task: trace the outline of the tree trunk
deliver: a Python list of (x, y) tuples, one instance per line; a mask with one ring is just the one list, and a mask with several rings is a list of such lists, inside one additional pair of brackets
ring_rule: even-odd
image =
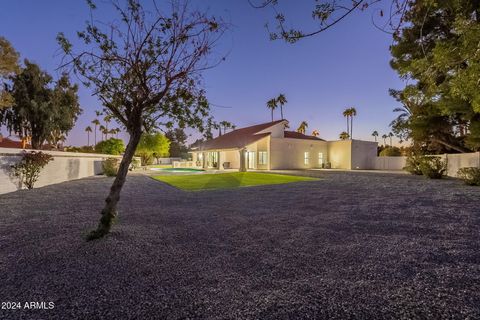
[(461, 153), (465, 153), (472, 152), (472, 150), (467, 149), (463, 147), (454, 145), (443, 140), (435, 138), (432, 138), (431, 140), (432, 142), (436, 142), (452, 149), (457, 151)]
[(271, 109), (271, 122), (273, 122), (273, 109)]
[(281, 116), (281, 120), (285, 119), (284, 118), (283, 113), (283, 108), (284, 107), (280, 106)]
[(349, 122), (349, 118), (347, 115), (346, 119), (347, 123), (347, 134), (350, 135)]
[(117, 205), (120, 198), (120, 193), (125, 182), (129, 167), (134, 155), (142, 133), (140, 128), (135, 131), (131, 135), (123, 157), (119, 167), (119, 169), (115, 179), (111, 187), (110, 192), (105, 201), (106, 202), (105, 206), (101, 212), (101, 218), (99, 223), (97, 229), (92, 231), (87, 237), (88, 241), (100, 238), (108, 234), (117, 214)]
[(351, 116), (350, 121), (350, 139), (353, 140), (353, 116)]

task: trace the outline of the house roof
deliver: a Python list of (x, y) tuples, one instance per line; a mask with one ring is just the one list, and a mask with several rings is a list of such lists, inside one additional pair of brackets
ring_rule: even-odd
[(236, 149), (244, 147), (265, 137), (271, 134), (269, 132), (265, 133), (257, 133), (286, 120), (279, 120), (277, 121), (260, 124), (231, 131), (216, 138), (205, 142), (199, 146), (199, 150), (205, 150), (228, 149)]
[[(22, 142), (9, 139), (10, 138), (3, 138), (1, 139), (0, 140), (0, 147), (3, 148), (15, 148), (22, 149)], [(31, 146), (28, 144), (27, 143), (26, 148), (28, 148)]]
[(311, 136), (303, 134), (298, 132), (292, 131), (284, 131), (284, 136), (285, 138), (302, 139), (311, 140), (326, 141), (322, 139), (315, 136)]
[[(270, 132), (258, 133), (287, 120), (277, 120), (277, 121), (260, 124), (231, 131), (214, 139), (206, 141), (198, 146), (198, 150), (204, 151), (207, 150), (232, 149), (239, 149), (257, 141), (271, 134)], [(284, 137), (287, 138), (322, 141), (326, 141), (314, 136), (310, 136), (293, 131), (284, 131)]]

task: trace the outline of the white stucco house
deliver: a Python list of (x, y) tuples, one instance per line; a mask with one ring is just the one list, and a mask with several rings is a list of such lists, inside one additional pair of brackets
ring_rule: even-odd
[(325, 168), (352, 169), (374, 169), (375, 159), (377, 155), (377, 142), (355, 140), (333, 141), (326, 141), (317, 137), (286, 130), (287, 120), (279, 120), (234, 130), (218, 137), (204, 142), (191, 150), (192, 160), (195, 166), (207, 169), (239, 169), (240, 171), (251, 170), (298, 169)]

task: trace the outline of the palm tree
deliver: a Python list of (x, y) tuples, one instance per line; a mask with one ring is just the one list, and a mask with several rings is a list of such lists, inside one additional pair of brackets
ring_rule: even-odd
[(389, 137), (385, 134), (383, 134), (382, 137), (384, 141), (384, 146), (386, 146), (386, 138)]
[(353, 139), (353, 119), (357, 114), (356, 108), (352, 107), (348, 110), (350, 110), (350, 139)]
[(92, 122), (92, 125), (93, 123), (95, 127), (94, 132), (94, 145), (98, 144), (97, 143), (97, 138), (96, 134), (97, 132), (97, 126), (101, 124), (100, 123), (98, 119), (94, 119)]
[(347, 131), (345, 132), (349, 135), (350, 130), (349, 127), (349, 118), (351, 114), (350, 109), (348, 108), (343, 111), (343, 115), (346, 119), (347, 127)]
[(99, 126), (99, 130), (102, 134), (102, 140), (104, 140), (105, 128), (105, 126), (101, 125)]
[(276, 101), (280, 107), (281, 117), (282, 121), (284, 119), (283, 112), (283, 106), (288, 102), (285, 95), (282, 93), (283, 94), (279, 94), (279, 95), (276, 99)]
[(273, 123), (273, 115), (274, 111), (277, 107), (277, 102), (275, 98), (271, 98), (273, 99), (268, 100), (266, 104), (267, 108), (271, 110), (271, 120)]
[(226, 130), (234, 127), (236, 127), (233, 124), (227, 121), (221, 121), (219, 124), (219, 126), (223, 127), (223, 134), (224, 134), (228, 131)]
[(388, 136), (390, 139), (390, 145), (392, 148), (392, 138), (394, 135), (391, 131), (388, 135)]
[(118, 135), (121, 131), (120, 128), (116, 128), (112, 130), (114, 130), (114, 133), (117, 139), (118, 139)]
[(316, 137), (319, 136), (319, 131), (315, 129), (315, 130), (312, 131), (312, 136)]
[(85, 129), (85, 132), (87, 132), (87, 146), (90, 146), (89, 139), (89, 135), (92, 131), (92, 128), (89, 126), (88, 125)]
[(372, 133), (373, 138), (374, 136), (375, 142), (377, 142), (377, 138), (379, 135), (379, 134), (376, 130), (372, 132)]
[(104, 117), (105, 124), (105, 128), (108, 132), (108, 125), (110, 121), (111, 123), (112, 116), (108, 114)]
[(302, 121), (297, 130), (297, 132), (304, 134), (305, 134), (306, 130), (307, 126), (308, 128), (308, 123), (306, 121)]
[(339, 137), (341, 140), (345, 140), (349, 139), (350, 136), (349, 135), (347, 132), (344, 131), (340, 133)]

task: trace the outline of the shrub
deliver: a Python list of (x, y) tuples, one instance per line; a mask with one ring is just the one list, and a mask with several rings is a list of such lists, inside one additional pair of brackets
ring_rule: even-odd
[(421, 164), (424, 157), (424, 156), (413, 154), (411, 154), (407, 157), (406, 162), (406, 166), (402, 169), (412, 174), (417, 175), (422, 175), (422, 171), (420, 167), (420, 163)]
[(460, 168), (457, 173), (458, 177), (464, 181), (467, 185), (473, 185), (480, 186), (480, 168), (474, 167), (463, 167), (465, 168)]
[(34, 152), (36, 151), (28, 152), (23, 151), (22, 155), (22, 159), (16, 164), (12, 166), (13, 171), (13, 175), (20, 178), (22, 183), (29, 189), (33, 189), (35, 183), (38, 179), (41, 171), (53, 158), (51, 155), (40, 152)]
[(102, 162), (103, 171), (105, 175), (110, 177), (112, 176), (116, 176), (118, 172), (120, 161), (120, 159), (116, 158), (108, 158)]
[(387, 147), (380, 152), (379, 156), (401, 156), (401, 152), (399, 148), (397, 147)]
[(445, 175), (447, 168), (447, 162), (442, 160), (440, 157), (424, 156), (420, 162), (420, 169), (423, 175), (429, 178), (434, 179), (440, 179)]
[(123, 140), (114, 138), (110, 138), (110, 139), (99, 142), (95, 147), (95, 151), (98, 153), (108, 154), (113, 155), (119, 155), (123, 153), (125, 149), (124, 143)]
[(136, 159), (138, 158), (133, 158), (129, 168), (130, 171), (140, 168), (141, 164), (140, 160)]

